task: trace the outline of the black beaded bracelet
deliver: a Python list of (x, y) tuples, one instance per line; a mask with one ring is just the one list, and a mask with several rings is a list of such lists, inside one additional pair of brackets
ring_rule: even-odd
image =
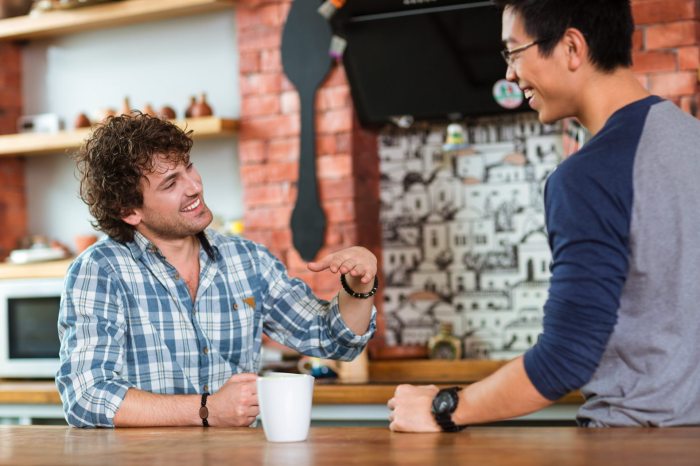
[(379, 282), (378, 281), (378, 277), (375, 275), (373, 287), (369, 292), (365, 293), (360, 293), (356, 292), (350, 288), (348, 284), (344, 274), (340, 274), (340, 279), (343, 289), (351, 296), (358, 299), (367, 299), (375, 295), (377, 291)]

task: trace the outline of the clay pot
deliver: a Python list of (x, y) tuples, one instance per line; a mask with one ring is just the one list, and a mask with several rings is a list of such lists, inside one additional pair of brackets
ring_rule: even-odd
[(116, 116), (116, 112), (114, 109), (110, 108), (104, 108), (99, 111), (96, 119), (101, 122), (103, 122), (108, 119), (107, 118), (111, 117)]
[(158, 114), (160, 118), (165, 119), (175, 119), (176, 117), (176, 113), (172, 107), (166, 105), (161, 108), (159, 114)]
[(129, 97), (124, 97), (122, 107), (120, 113), (120, 115), (131, 115), (133, 112), (130, 103)]
[(207, 102), (205, 93), (202, 93), (199, 99), (196, 104), (192, 108), (191, 115), (193, 118), (200, 117), (211, 116), (213, 113), (212, 109)]
[(80, 235), (75, 235), (74, 240), (76, 250), (76, 254), (80, 254), (97, 241), (97, 236), (93, 234), (84, 234)]
[(150, 103), (146, 103), (144, 107), (143, 108), (142, 113), (151, 116), (157, 116), (156, 112)]
[(32, 0), (5, 0), (0, 3), (0, 18), (5, 18), (26, 15), (28, 14), (31, 8)]
[(189, 118), (192, 117), (192, 111), (196, 104), (196, 99), (195, 95), (190, 97), (190, 102), (188, 106), (185, 111), (185, 118)]
[(74, 122), (74, 128), (81, 128), (90, 127), (91, 123), (89, 119), (86, 115), (85, 113), (80, 113), (76, 118)]

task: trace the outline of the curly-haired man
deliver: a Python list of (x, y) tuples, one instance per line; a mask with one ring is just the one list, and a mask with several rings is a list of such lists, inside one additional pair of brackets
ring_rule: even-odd
[(59, 319), (61, 365), (56, 379), (68, 423), (77, 427), (182, 425), (249, 426), (258, 414), (255, 382), (260, 363), (262, 333), (305, 354), (334, 359), (352, 359), (363, 349), (375, 329), (373, 297), (376, 286), (376, 257), (364, 247), (351, 247), (308, 264), (310, 270), (340, 273), (346, 289), (329, 302), (316, 298), (306, 284), (288, 276), (283, 265), (262, 246), (239, 237), (226, 237), (206, 228), (213, 218), (204, 200), (201, 177), (190, 160), (191, 138), (177, 126), (157, 118), (139, 114), (111, 118), (95, 130), (77, 155), (82, 196), (95, 220), (95, 226), (109, 235), (76, 259), (68, 271)]
[(630, 0), (494, 0), (504, 9), (502, 19), (503, 56), (508, 65), (506, 78), (518, 84), (542, 122), (551, 123), (566, 117), (575, 117), (594, 135), (577, 153), (567, 158), (547, 180), (545, 195), (546, 224), (553, 258), (551, 284), (544, 308), (543, 331), (534, 347), (489, 377), (464, 389), (399, 386), (389, 404), (393, 431), (456, 431), (469, 424), (505, 419), (542, 409), (570, 391), (580, 389), (586, 400), (578, 413), (578, 422), (585, 427), (700, 425), (700, 371), (696, 370), (700, 346), (700, 288), (697, 283), (700, 260), (698, 200), (700, 193), (697, 177), (700, 172), (700, 123), (670, 102), (648, 94), (631, 70), (633, 22)]

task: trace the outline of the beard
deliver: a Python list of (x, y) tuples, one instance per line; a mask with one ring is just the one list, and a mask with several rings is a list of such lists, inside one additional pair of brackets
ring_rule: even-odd
[(161, 213), (151, 212), (150, 215), (144, 216), (141, 222), (141, 226), (146, 232), (145, 236), (150, 236), (148, 233), (162, 239), (180, 239), (195, 235), (203, 231), (213, 220), (213, 215), (202, 199), (202, 210), (195, 218), (187, 219), (180, 215), (162, 215)]

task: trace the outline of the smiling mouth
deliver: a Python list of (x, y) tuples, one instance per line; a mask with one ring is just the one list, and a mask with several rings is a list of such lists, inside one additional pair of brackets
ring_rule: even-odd
[(529, 100), (534, 96), (534, 92), (532, 89), (526, 88), (528, 89), (523, 89), (523, 94), (527, 100)]
[(189, 212), (194, 210), (200, 206), (201, 204), (201, 198), (198, 197), (195, 201), (190, 204), (182, 209), (183, 212)]

